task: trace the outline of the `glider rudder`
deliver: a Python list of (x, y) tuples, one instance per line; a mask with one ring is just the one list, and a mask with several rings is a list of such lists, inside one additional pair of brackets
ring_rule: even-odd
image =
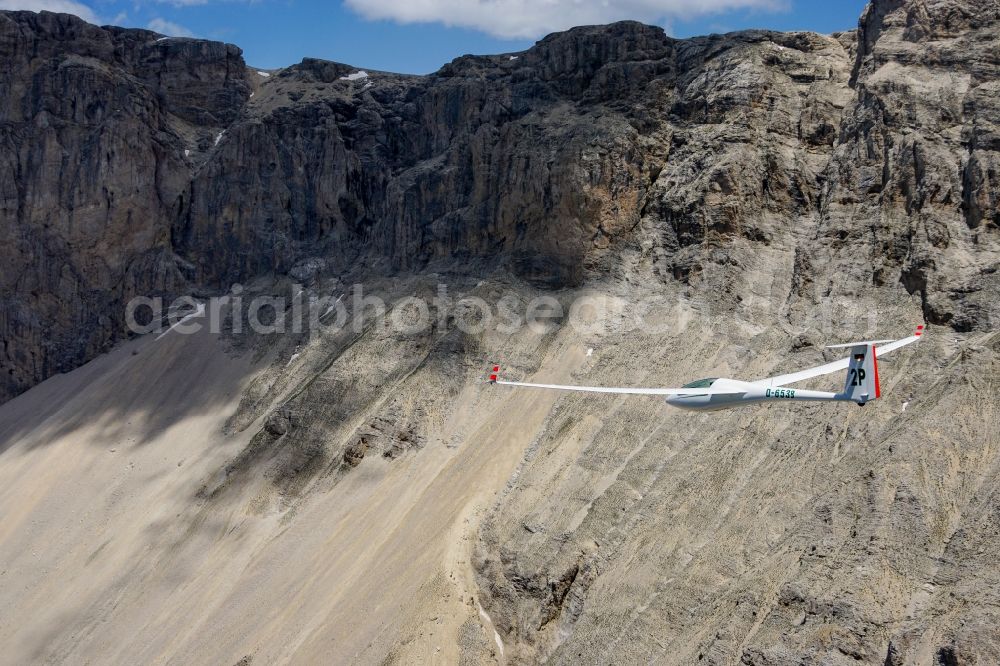
[(860, 344), (852, 347), (849, 365), (846, 378), (844, 393), (846, 398), (862, 406), (868, 402), (880, 397), (876, 356), (874, 344)]

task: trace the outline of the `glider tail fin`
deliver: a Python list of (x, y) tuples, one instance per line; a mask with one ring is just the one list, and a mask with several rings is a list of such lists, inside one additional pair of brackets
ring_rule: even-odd
[(844, 392), (846, 398), (861, 405), (880, 397), (880, 389), (875, 344), (865, 343), (852, 346), (851, 351), (850, 363), (848, 368)]

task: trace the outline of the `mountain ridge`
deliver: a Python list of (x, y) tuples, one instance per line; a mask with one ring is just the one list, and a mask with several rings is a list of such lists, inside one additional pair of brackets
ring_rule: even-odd
[[(5, 299), (0, 337), (7, 341), (3, 393), (8, 398), (50, 374), (74, 367), (124, 337), (124, 303), (133, 296), (218, 289), (319, 256), (344, 266), (367, 262), (387, 270), (433, 270), (459, 264), (474, 272), (499, 267), (555, 285), (576, 284), (614, 263), (610, 243), (645, 242), (629, 232), (650, 209), (677, 225), (677, 250), (689, 246), (688, 229), (707, 224), (692, 207), (697, 201), (732, 198), (729, 186), (697, 180), (686, 164), (669, 165), (672, 154), (697, 162), (680, 141), (706, 141), (697, 147), (714, 151), (726, 135), (754, 146), (748, 155), (777, 186), (810, 190), (770, 205), (787, 217), (822, 215), (821, 182), (846, 178), (836, 156), (824, 175), (816, 157), (845, 140), (837, 135), (859, 71), (876, 61), (864, 48), (850, 55), (839, 37), (752, 31), (680, 40), (669, 39), (660, 29), (631, 22), (553, 33), (519, 56), (462, 56), (431, 75), (414, 77), (379, 73), (351, 81), (352, 66), (309, 59), (265, 77), (243, 64), (238, 47), (217, 42), (162, 38), (148, 31), (93, 27), (67, 15), (5, 12), (4, 54), (13, 62), (7, 76), (5, 194)], [(989, 186), (995, 150), (987, 128), (968, 162), (963, 203), (971, 224), (996, 225)], [(761, 201), (708, 206), (708, 210), (752, 218), (762, 215)], [(655, 181), (675, 170), (686, 204), (661, 195)], [(753, 108), (758, 96), (798, 116), (797, 127)], [(881, 9), (862, 16), (862, 35), (883, 30)], [(734, 85), (732, 93), (700, 88), (698, 75)], [(927, 269), (916, 265), (908, 269), (907, 284), (921, 290)], [(938, 321), (951, 316), (927, 297), (926, 315)], [(929, 10), (919, 2), (904, 10), (927, 22)], [(777, 165), (781, 150), (793, 150), (799, 163)], [(746, 122), (752, 116), (770, 135), (764, 137)], [(860, 89), (859, 111), (875, 97)], [(715, 221), (723, 236), (735, 230), (728, 222)], [(61, 153), (59, 169), (40, 168)], [(961, 328), (978, 317), (958, 314)], [(685, 275), (693, 266), (675, 265), (672, 272)], [(892, 19), (892, 3), (876, 3)], [(725, 132), (697, 132), (722, 124)]]

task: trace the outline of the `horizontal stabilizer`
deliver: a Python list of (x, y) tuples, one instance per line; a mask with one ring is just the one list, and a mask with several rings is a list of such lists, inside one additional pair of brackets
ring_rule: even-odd
[[(844, 348), (848, 348), (856, 346), (867, 346), (891, 343), (902, 341), (886, 340), (869, 340), (865, 341), (854, 342), (832, 345), (828, 345), (825, 347), (829, 349)], [(924, 329), (924, 325), (918, 325), (912, 338), (917, 338), (921, 337)], [(884, 353), (888, 350), (879, 350), (880, 353)], [(911, 339), (902, 339), (911, 341)]]
[(873, 340), (853, 342), (833, 345), (828, 345), (824, 347), (828, 349), (848, 348), (858, 346), (863, 346), (867, 347), (873, 345), (883, 344), (895, 341), (891, 339), (886, 339), (884, 340)]

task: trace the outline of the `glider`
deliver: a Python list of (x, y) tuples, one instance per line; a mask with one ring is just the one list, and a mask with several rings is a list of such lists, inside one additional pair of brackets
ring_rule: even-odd
[[(853, 402), (861, 406), (880, 397), (880, 392), (877, 358), (919, 340), (924, 328), (921, 324), (912, 336), (896, 340), (877, 340), (856, 342), (827, 346), (831, 349), (850, 349), (850, 357), (801, 371), (749, 382), (727, 378), (711, 378), (695, 381), (678, 388), (599, 387), (513, 382), (499, 379), (500, 366), (494, 366), (489, 379), (491, 384), (534, 388), (598, 393), (653, 395), (664, 396), (667, 404), (678, 408), (700, 411), (718, 410), (749, 404), (776, 401), (836, 401)], [(847, 369), (844, 389), (837, 393), (787, 388), (791, 384)]]

